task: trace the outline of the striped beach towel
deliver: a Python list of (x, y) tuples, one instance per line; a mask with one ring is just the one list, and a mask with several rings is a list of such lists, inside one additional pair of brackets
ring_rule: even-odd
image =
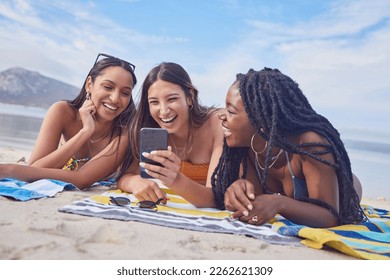
[(273, 228), (279, 233), (286, 236), (293, 236), (302, 238), (301, 243), (315, 249), (321, 249), (327, 246), (346, 254), (357, 258), (381, 260), (382, 259), (390, 259), (390, 212), (387, 210), (374, 208), (367, 205), (361, 205), (369, 219), (367, 222), (355, 225), (344, 225), (325, 229), (317, 228), (312, 228), (295, 224), (285, 219), (280, 219), (280, 221), (273, 224)]
[[(249, 236), (274, 244), (301, 246), (299, 238), (292, 236), (285, 236), (278, 233), (272, 229), (271, 222), (261, 226), (255, 226), (230, 218), (230, 212), (211, 208), (198, 208), (194, 206), (181, 197), (175, 194), (169, 188), (163, 188), (169, 198), (166, 205), (161, 204), (157, 206), (157, 211), (144, 210), (137, 206), (138, 201), (134, 195), (123, 192), (119, 190), (110, 190), (98, 195), (93, 196), (74, 202), (59, 209), (62, 212), (117, 220), (142, 222), (162, 226), (198, 231), (242, 235)], [(131, 204), (124, 207), (110, 204), (110, 197), (125, 197), (131, 200)]]

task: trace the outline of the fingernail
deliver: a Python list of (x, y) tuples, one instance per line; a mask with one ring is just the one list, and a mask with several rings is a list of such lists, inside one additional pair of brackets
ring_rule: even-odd
[(244, 216), (248, 216), (249, 215), (248, 211), (244, 210), (243, 213)]
[(156, 154), (156, 151), (151, 151), (151, 154)]
[(254, 194), (249, 194), (249, 198), (251, 199), (255, 199), (255, 198)]
[(145, 157), (148, 157), (149, 155), (149, 153), (148, 152), (144, 152), (141, 154)]
[(250, 204), (248, 204), (247, 207), (250, 211), (251, 210), (253, 209), (253, 206)]
[(144, 162), (140, 162), (139, 164), (141, 167), (145, 167), (145, 163)]

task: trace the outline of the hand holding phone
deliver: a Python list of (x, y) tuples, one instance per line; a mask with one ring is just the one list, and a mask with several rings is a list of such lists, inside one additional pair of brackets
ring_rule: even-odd
[[(168, 146), (168, 133), (166, 129), (158, 128), (141, 128), (140, 133), (140, 161), (150, 164), (162, 165), (158, 163), (149, 159), (145, 158), (142, 154), (144, 152), (150, 153), (151, 151), (160, 150), (166, 150)], [(142, 178), (154, 178), (145, 172), (145, 168), (140, 167), (140, 174)]]

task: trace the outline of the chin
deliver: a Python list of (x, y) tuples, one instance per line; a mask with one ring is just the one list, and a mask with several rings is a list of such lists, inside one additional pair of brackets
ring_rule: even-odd
[(225, 138), (226, 139), (226, 143), (229, 147), (233, 148), (237, 148), (250, 147), (245, 143), (244, 143), (241, 141), (238, 140), (240, 139)]
[(230, 147), (236, 147), (236, 144), (238, 143), (236, 143), (229, 138), (225, 138), (226, 140), (226, 144)]

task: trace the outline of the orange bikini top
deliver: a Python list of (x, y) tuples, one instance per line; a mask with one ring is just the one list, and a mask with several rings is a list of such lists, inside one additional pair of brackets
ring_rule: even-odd
[(193, 180), (199, 183), (204, 184), (205, 184), (207, 180), (207, 176), (209, 165), (210, 164), (193, 164), (189, 162), (182, 162), (181, 165), (181, 170), (184, 175)]

